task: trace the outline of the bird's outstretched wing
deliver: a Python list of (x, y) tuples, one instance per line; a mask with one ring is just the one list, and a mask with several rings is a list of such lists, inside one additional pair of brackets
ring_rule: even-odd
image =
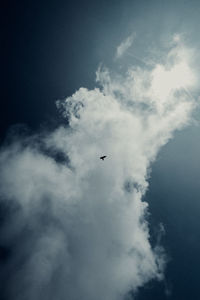
[(105, 156), (101, 156), (100, 159), (103, 160), (108, 156), (103, 155)]

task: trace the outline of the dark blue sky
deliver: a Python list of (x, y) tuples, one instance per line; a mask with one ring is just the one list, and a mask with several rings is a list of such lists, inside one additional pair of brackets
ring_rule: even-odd
[[(55, 107), (55, 101), (70, 95), (81, 86), (91, 88), (95, 87), (95, 73), (100, 63), (113, 66), (113, 53), (122, 40), (133, 32), (137, 32), (140, 37), (138, 51), (144, 53), (146, 44), (150, 45), (161, 43), (166, 36), (177, 31), (186, 33), (191, 44), (198, 48), (200, 44), (198, 33), (200, 29), (199, 17), (200, 13), (200, 5), (198, 1), (113, 1), (28, 1), (4, 1), (1, 11), (1, 27), (2, 31), (1, 42), (1, 80), (2, 86), (1, 99), (0, 134), (2, 143), (11, 125), (17, 124), (25, 124), (33, 131), (43, 126), (55, 126), (62, 121)], [(200, 252), (200, 204), (199, 200), (200, 190), (200, 135), (198, 126), (193, 126), (181, 132), (176, 133), (173, 141), (163, 148), (152, 168), (150, 186), (145, 198), (149, 202), (152, 236), (159, 223), (164, 223), (166, 233), (162, 242), (170, 259), (166, 269), (166, 281), (161, 283), (153, 282), (142, 288), (137, 295), (137, 300), (150, 299), (167, 299), (180, 300), (197, 299), (200, 292), (199, 282)], [(3, 250), (0, 258), (3, 262), (9, 256), (9, 249)], [(3, 273), (1, 277), (6, 283), (6, 278)]]
[(140, 299), (179, 299), (198, 298), (200, 290), (199, 285), (199, 269), (200, 261), (199, 257), (200, 245), (200, 220), (199, 216), (200, 212), (200, 205), (199, 200), (200, 188), (199, 184), (200, 176), (200, 160), (199, 156), (200, 146), (200, 139), (199, 126), (195, 128), (189, 128), (176, 134), (174, 139), (167, 144), (160, 153), (158, 160), (154, 163), (150, 183), (150, 187), (146, 197), (150, 205), (152, 224), (155, 222), (161, 222), (164, 224), (166, 231), (163, 243), (168, 254), (169, 260), (166, 272), (166, 282), (167, 286), (170, 290), (170, 296), (166, 297), (161, 290), (161, 285), (150, 285), (151, 288), (144, 288), (144, 297)]
[(1, 132), (4, 133), (8, 125), (18, 122), (24, 122), (33, 126), (44, 120), (44, 116), (52, 115), (55, 111), (54, 106), (55, 99), (62, 98), (70, 94), (80, 86), (94, 87), (95, 72), (100, 62), (107, 64), (111, 63), (115, 49), (124, 38), (135, 30), (140, 37), (140, 51), (146, 47), (147, 42), (153, 44), (170, 33), (177, 31), (187, 31), (189, 37), (193, 43), (198, 45), (199, 41), (196, 35), (199, 27), (198, 17), (199, 13), (198, 1), (120, 1), (74, 1), (6, 1), (1, 9), (2, 31), (2, 85)]

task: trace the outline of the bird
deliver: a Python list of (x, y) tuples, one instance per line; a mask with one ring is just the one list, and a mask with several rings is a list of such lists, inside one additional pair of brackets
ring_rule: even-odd
[(108, 156), (103, 155), (105, 156), (101, 156), (100, 159), (103, 160)]

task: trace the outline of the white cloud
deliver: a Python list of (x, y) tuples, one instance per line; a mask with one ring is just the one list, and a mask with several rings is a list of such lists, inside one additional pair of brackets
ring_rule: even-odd
[(116, 53), (116, 58), (119, 58), (123, 56), (126, 52), (132, 45), (135, 38), (135, 34), (133, 34), (129, 36), (123, 41), (122, 42), (117, 48)]
[[(1, 241), (6, 245), (21, 238), (22, 242), (21, 251), (18, 247), (11, 262), (7, 267), (8, 270), (13, 270), (13, 276), (10, 283), (12, 287), (9, 292), (11, 299), (50, 299), (120, 300), (131, 290), (135, 291), (152, 278), (162, 279), (165, 260), (162, 249), (158, 244), (154, 249), (150, 244), (147, 218), (148, 204), (141, 200), (148, 186), (147, 177), (148, 169), (162, 146), (172, 137), (174, 130), (182, 128), (189, 122), (194, 105), (193, 99), (189, 99), (183, 88), (195, 86), (195, 78), (191, 68), (187, 49), (180, 55), (180, 48), (176, 47), (173, 51), (173, 63), (171, 63), (171, 51), (164, 65), (155, 65), (152, 70), (130, 67), (125, 78), (110, 76), (108, 70), (98, 70), (97, 78), (102, 87), (91, 90), (81, 88), (69, 98), (56, 104), (69, 119), (70, 128), (60, 127), (39, 141), (47, 149), (43, 152), (36, 142), (30, 139), (26, 147), (19, 141), (3, 149), (0, 156), (0, 197), (17, 204), (18, 208), (5, 228)], [(64, 153), (70, 160), (70, 168), (65, 164), (57, 162), (48, 155), (50, 149), (54, 153)], [(108, 155), (106, 161), (100, 161), (99, 156)], [(17, 267), (21, 260), (21, 268)]]

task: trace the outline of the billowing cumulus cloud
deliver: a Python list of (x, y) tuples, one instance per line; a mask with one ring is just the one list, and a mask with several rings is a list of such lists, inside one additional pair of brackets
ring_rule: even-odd
[[(177, 42), (162, 62), (146, 69), (130, 66), (125, 75), (115, 75), (105, 68), (97, 70), (97, 79), (99, 87), (92, 90), (81, 88), (66, 100), (57, 102), (57, 107), (68, 121), (66, 126), (61, 126), (51, 133), (16, 139), (10, 144), (1, 148), (0, 161), (0, 189), (1, 205), (7, 213), (1, 229), (1, 244), (4, 249), (11, 249), (8, 254), (9, 258), (2, 265), (4, 280), (9, 283), (9, 288), (2, 287), (10, 299), (23, 300), (41, 299), (76, 300), (121, 300), (132, 290), (134, 292), (151, 279), (162, 280), (165, 262), (165, 256), (161, 245), (151, 246), (147, 219), (148, 205), (142, 198), (148, 186), (147, 180), (150, 167), (160, 149), (173, 136), (173, 132), (188, 124), (195, 104), (186, 91), (195, 87), (195, 76), (190, 66), (190, 52), (182, 43)], [(102, 155), (108, 155), (104, 162), (98, 158)]]

